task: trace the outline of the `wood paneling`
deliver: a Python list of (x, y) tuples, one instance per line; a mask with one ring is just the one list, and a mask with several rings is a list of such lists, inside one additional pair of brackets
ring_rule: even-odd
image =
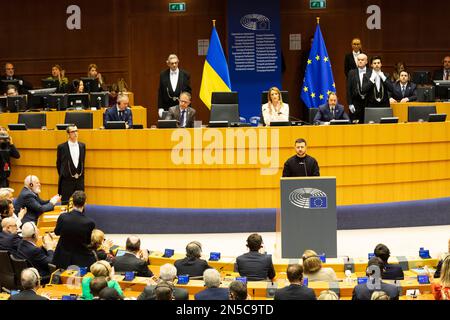
[[(186, 0), (187, 13), (169, 13), (167, 0), (111, 0), (43, 1), (19, 0), (2, 3), (2, 18), (0, 22), (0, 41), (3, 45), (1, 60), (14, 62), (17, 73), (25, 76), (38, 87), (41, 78), (48, 75), (52, 64), (59, 63), (65, 68), (70, 79), (84, 76), (88, 63), (97, 63), (109, 83), (123, 77), (135, 94), (137, 104), (148, 108), (149, 125), (156, 122), (157, 91), (160, 71), (166, 68), (165, 60), (172, 51), (180, 57), (180, 66), (191, 73), (193, 92), (193, 103), (201, 120), (207, 121), (210, 113), (198, 96), (205, 56), (197, 55), (197, 39), (209, 39), (212, 19), (217, 19), (217, 27), (224, 50), (227, 46), (226, 1), (208, 0)], [(310, 10), (308, 0), (279, 0), (281, 11), (282, 50), (287, 69), (283, 75), (283, 88), (289, 90), (291, 97), (299, 97), (302, 77), (301, 51), (289, 51), (289, 34), (302, 33), (302, 48), (309, 49), (308, 37), (315, 31), (316, 15), (321, 17), (321, 27), (332, 63), (337, 89), (341, 102), (345, 102), (345, 77), (343, 73), (343, 56), (351, 50), (350, 41), (355, 36), (362, 38), (363, 48), (369, 55), (382, 54), (385, 71), (392, 72), (392, 65), (398, 61), (405, 61), (410, 70), (432, 70), (440, 66), (442, 57), (449, 53), (448, 35), (450, 31), (447, 14), (442, 1), (401, 0), (397, 1), (377, 0), (364, 0), (328, 1), (326, 10)], [(82, 30), (66, 30), (66, 8), (72, 4), (80, 5), (82, 12)], [(367, 7), (374, 4), (381, 6), (382, 30), (370, 30), (366, 29)], [(300, 100), (291, 98), (291, 112), (294, 117), (303, 117)]]

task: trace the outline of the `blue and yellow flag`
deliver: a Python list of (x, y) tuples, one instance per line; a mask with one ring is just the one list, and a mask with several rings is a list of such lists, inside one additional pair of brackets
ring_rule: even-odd
[(332, 92), (336, 92), (336, 89), (330, 61), (322, 34), (320, 29), (320, 25), (318, 24), (315, 32), (312, 46), (305, 71), (305, 76), (301, 91), (301, 97), (308, 108), (316, 108), (320, 105), (327, 103), (328, 95)]
[(210, 110), (211, 107), (211, 100), (212, 92), (231, 92), (231, 84), (227, 62), (215, 26), (213, 28), (210, 40), (207, 56), (204, 65), (200, 91), (200, 98)]

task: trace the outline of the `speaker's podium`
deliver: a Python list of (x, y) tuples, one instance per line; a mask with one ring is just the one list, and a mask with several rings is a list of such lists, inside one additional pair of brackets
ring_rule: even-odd
[(277, 255), (282, 258), (291, 259), (299, 259), (306, 249), (311, 249), (315, 251), (319, 254), (325, 253), (327, 257), (337, 257), (337, 227), (336, 204), (336, 177), (290, 177), (288, 178), (281, 178), (280, 182), (281, 204), (281, 209), (277, 211)]

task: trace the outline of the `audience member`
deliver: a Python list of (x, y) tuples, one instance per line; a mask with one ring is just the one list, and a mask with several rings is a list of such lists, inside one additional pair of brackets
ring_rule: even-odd
[(123, 94), (118, 96), (116, 105), (107, 109), (106, 110), (104, 116), (104, 126), (106, 127), (107, 121), (125, 121), (126, 128), (132, 128), (133, 122), (131, 109), (129, 107), (129, 99), (127, 95)]
[(14, 210), (14, 206), (12, 200), (7, 199), (3, 199), (1, 200), (0, 201), (0, 211), (1, 217), (0, 221), (5, 218), (10, 217), (14, 218), (15, 221), (18, 228), (20, 228), (22, 224), (22, 220), (27, 211), (26, 208), (21, 209), (19, 212), (18, 216), (15, 215)]
[(260, 253), (260, 251), (263, 251), (263, 241), (261, 235), (255, 233), (250, 235), (247, 239), (247, 245), (249, 252), (239, 256), (236, 259), (237, 271), (241, 276), (245, 276), (250, 281), (255, 281), (271, 279), (272, 281), (276, 275), (272, 261), (272, 256), (265, 253)]
[(84, 83), (83, 81), (79, 79), (76, 79), (72, 81), (72, 88), (71, 92), (74, 93), (84, 93)]
[(168, 112), (165, 118), (167, 120), (178, 120), (178, 126), (183, 128), (187, 127), (191, 128), (194, 127), (195, 118), (196, 110), (191, 107), (191, 94), (188, 92), (182, 92), (179, 97), (178, 101), (180, 105), (170, 107)]
[(394, 66), (394, 70), (391, 77), (390, 78), (391, 82), (393, 82), (393, 83), (400, 80), (400, 73), (405, 70), (406, 70), (406, 65), (404, 62), (400, 61), (401, 62), (397, 62)]
[(67, 77), (65, 77), (65, 70), (62, 69), (60, 65), (57, 64), (52, 67), (51, 74), (53, 74), (46, 79), (51, 80), (53, 80), (58, 81), (58, 85), (57, 92), (62, 93), (68, 92), (69, 87), (68, 86), (69, 82)]
[(380, 56), (373, 56), (370, 61), (371, 67), (372, 69), (366, 72), (365, 76), (369, 81), (364, 82), (362, 88), (362, 92), (366, 95), (367, 103), (367, 107), (371, 108), (374, 107), (383, 107), (388, 108), (390, 107), (389, 100), (389, 96), (392, 91), (393, 87), (392, 83), (389, 78), (389, 75), (384, 73), (381, 69), (382, 65), (382, 60)]
[(202, 277), (205, 270), (211, 268), (205, 260), (201, 259), (202, 249), (201, 243), (197, 241), (193, 241), (188, 243), (186, 247), (186, 257), (182, 259), (176, 260), (174, 264), (177, 270), (177, 275), (188, 275), (192, 278), (193, 277)]
[(229, 286), (229, 300), (247, 300), (248, 295), (247, 292), (247, 286), (243, 282), (235, 280), (236, 281), (231, 282)]
[(440, 278), (436, 283), (432, 274), (430, 272), (428, 275), (432, 284), (431, 286), (433, 297), (434, 295), (435, 300), (450, 300), (450, 254), (447, 254), (444, 258), (442, 262), (442, 266), (440, 274)]
[(347, 78), (350, 70), (358, 68), (357, 67), (358, 55), (362, 53), (362, 47), (361, 40), (358, 38), (353, 38), (351, 44), (352, 48), (352, 52), (345, 55), (344, 64), (344, 70), (346, 78)]
[(65, 269), (72, 264), (80, 267), (90, 267), (96, 260), (92, 252), (87, 246), (90, 244), (92, 231), (95, 227), (95, 222), (91, 219), (85, 216), (84, 213), (86, 198), (86, 194), (82, 191), (75, 191), (72, 196), (73, 200), (73, 211), (63, 213), (58, 217), (54, 233), (60, 236), (54, 255), (53, 262), (57, 267)]
[(18, 229), (15, 219), (12, 217), (9, 217), (2, 219), (1, 224), (2, 230), (0, 233), (0, 250), (6, 250), (11, 254), (15, 254), (22, 239), (17, 233)]
[(220, 273), (215, 269), (211, 268), (204, 271), (203, 275), (203, 279), (205, 284), (206, 289), (203, 290), (195, 294), (195, 300), (229, 300), (229, 292), (228, 288), (220, 288), (221, 280)]
[(370, 300), (374, 291), (384, 291), (389, 296), (391, 300), (399, 300), (399, 293), (398, 288), (394, 285), (385, 283), (381, 280), (381, 276), (384, 266), (384, 261), (377, 257), (374, 257), (369, 260), (366, 272), (368, 279), (367, 283), (358, 284), (354, 287), (352, 296), (352, 300)]
[(25, 94), (30, 90), (32, 89), (32, 85), (21, 77), (15, 74), (15, 69), (13, 64), (9, 62), (8, 62), (4, 64), (5, 71), (4, 75), (0, 77), (1, 94), (5, 93), (6, 92), (7, 84), (4, 84), (1, 80), (17, 80), (19, 93), (21, 94)]
[(441, 259), (439, 261), (435, 271), (434, 276), (435, 278), (439, 278), (440, 276), (443, 260), (446, 255), (447, 257), (447, 254), (450, 254), (450, 240), (449, 238), (448, 245), (448, 249), (447, 253), (443, 254)]
[(371, 296), (371, 299), (369, 300), (391, 300), (389, 296), (386, 292), (382, 291), (374, 291)]
[(274, 300), (317, 300), (313, 289), (303, 286), (303, 267), (298, 264), (290, 264), (287, 269), (287, 277), (290, 283), (290, 285), (280, 289), (276, 290)]
[(398, 102), (404, 103), (405, 102), (412, 102), (417, 100), (416, 86), (417, 85), (409, 81), (409, 73), (406, 71), (401, 71), (399, 76), (399, 80), (393, 84), (392, 92), (390, 92), (390, 100), (389, 98), (390, 104)]
[(367, 55), (363, 54), (359, 54), (357, 57), (357, 69), (353, 69), (349, 71), (347, 81), (347, 101), (349, 105), (349, 109), (351, 113), (351, 118), (353, 122), (364, 123), (364, 111), (367, 105), (367, 101), (366, 96), (362, 89), (364, 85), (366, 85), (369, 79), (363, 76), (371, 69), (367, 67)]
[(45, 212), (52, 211), (54, 207), (61, 199), (59, 195), (55, 195), (49, 200), (43, 200), (38, 196), (41, 192), (41, 186), (40, 181), (38, 177), (34, 175), (28, 175), (24, 180), (24, 187), (20, 193), (14, 204), (15, 212), (17, 216), (22, 208), (26, 208), (28, 213), (23, 217), (22, 222), (23, 223), (30, 221), (36, 224), (38, 220), (39, 216)]
[[(175, 300), (189, 300), (189, 294), (187, 290), (183, 288), (179, 288), (174, 286), (174, 281), (177, 277), (177, 271), (176, 267), (171, 264), (165, 264), (160, 267), (160, 274), (159, 276), (160, 282), (165, 282), (173, 286), (173, 295)], [(144, 288), (143, 292), (139, 295), (138, 300), (155, 300), (155, 289), (158, 284), (150, 284)]]
[(20, 154), (17, 148), (15, 147), (12, 136), (10, 135), (5, 127), (0, 126), (0, 188), (9, 187), (9, 181), (8, 179), (11, 173), (11, 158), (20, 159)]
[(49, 264), (53, 262), (52, 261), (54, 253), (54, 242), (50, 234), (45, 234), (42, 238), (43, 247), (38, 247), (38, 241), (40, 238), (39, 230), (33, 222), (25, 222), (22, 227), (22, 232), (23, 240), (19, 243), (17, 251), (17, 257), (24, 259), (32, 266), (37, 269), (42, 278), (50, 276)]
[(178, 104), (177, 100), (181, 93), (182, 92), (187, 92), (192, 93), (190, 81), (190, 76), (188, 72), (182, 69), (179, 69), (179, 61), (178, 57), (174, 54), (170, 54), (166, 62), (169, 68), (165, 70), (160, 73), (160, 78), (158, 95), (158, 99), (159, 117), (162, 118), (162, 112), (169, 110), (169, 108)]
[(8, 300), (48, 300), (46, 296), (39, 295), (35, 292), (40, 288), (40, 277), (37, 268), (28, 268), (21, 271), (21, 283), (23, 290), (16, 294), (10, 296)]
[(14, 203), (14, 199), (13, 195), (14, 189), (12, 189), (8, 187), (4, 188), (0, 188), (0, 201), (3, 200), (7, 200), (8, 202), (8, 206), (10, 211), (8, 211), (8, 216), (12, 216), (15, 220), (17, 225), (17, 227), (19, 230), (22, 224), (22, 220), (25, 215), (28, 209), (24, 208), (23, 208), (19, 211), (18, 215), (15, 214)]
[(339, 296), (333, 291), (329, 290), (324, 290), (323, 292), (322, 290), (317, 298), (317, 300), (339, 300)]
[(99, 295), (100, 293), (103, 289), (108, 287), (107, 281), (105, 277), (97, 277), (92, 279), (89, 285), (90, 291), (93, 297), (92, 301), (93, 300), (99, 300)]
[(332, 268), (326, 267), (322, 267), (322, 262), (320, 258), (315, 251), (311, 250), (305, 250), (302, 257), (304, 273), (304, 276), (307, 277), (310, 282), (316, 281), (320, 281), (333, 282), (337, 281), (337, 277), (335, 272)]
[(58, 192), (61, 196), (61, 204), (66, 205), (74, 192), (78, 190), (84, 191), (85, 187), (85, 168), (86, 146), (83, 142), (78, 141), (78, 129), (76, 125), (71, 125), (66, 128), (67, 138), (69, 139), (65, 142), (58, 145), (57, 147), (56, 168), (59, 176), (58, 183)]
[(101, 73), (98, 72), (98, 68), (96, 64), (90, 64), (88, 67), (88, 69), (87, 76), (91, 78), (95, 79), (95, 84), (93, 88), (90, 88), (90, 92), (98, 92), (102, 91), (104, 86), (105, 86), (104, 79), (101, 74)]
[(382, 279), (391, 280), (403, 280), (404, 278), (404, 274), (402, 269), (400, 265), (396, 264), (390, 264), (389, 265), (388, 260), (390, 256), (390, 251), (388, 247), (383, 244), (379, 244), (375, 247), (374, 252), (375, 256), (380, 258), (383, 261), (384, 265), (384, 269), (382, 275)]
[(338, 99), (337, 95), (333, 92), (331, 92), (328, 97), (327, 103), (319, 106), (318, 111), (313, 121), (315, 123), (323, 124), (328, 123), (332, 120), (351, 120), (347, 114), (344, 109), (344, 105), (338, 104)]
[(90, 271), (94, 277), (87, 276), (83, 277), (81, 285), (82, 291), (82, 299), (87, 300), (92, 300), (94, 297), (90, 290), (90, 284), (92, 280), (99, 277), (103, 277), (107, 282), (107, 286), (116, 290), (119, 295), (123, 295), (122, 289), (117, 281), (111, 278), (113, 273), (111, 266), (107, 261), (101, 260), (96, 262), (90, 266)]
[(120, 295), (118, 291), (112, 288), (106, 287), (101, 290), (99, 294), (99, 299), (102, 300), (124, 300), (123, 296)]
[(119, 257), (116, 257), (113, 265), (116, 272), (135, 272), (137, 276), (146, 277), (152, 277), (153, 275), (152, 271), (148, 267), (149, 262), (148, 257), (148, 251), (140, 249), (141, 242), (139, 238), (135, 236), (129, 236), (126, 241), (126, 251), (124, 255)]
[(174, 290), (174, 286), (164, 281), (161, 281), (156, 285), (155, 290), (155, 299), (158, 300), (174, 300), (173, 292)]
[(280, 90), (276, 87), (273, 87), (268, 90), (268, 102), (262, 105), (262, 113), (265, 125), (270, 126), (271, 121), (289, 121), (289, 105), (283, 102), (282, 97)]
[(93, 253), (97, 261), (101, 260), (105, 260), (109, 262), (113, 260), (113, 256), (109, 253), (111, 248), (114, 244), (113, 244), (112, 240), (107, 240), (106, 241), (104, 232), (98, 229), (93, 229), (91, 235), (91, 241), (89, 245), (89, 249), (92, 250)]
[(288, 159), (284, 164), (283, 172), (282, 176), (285, 177), (311, 176), (320, 176), (320, 171), (318, 163), (316, 159), (308, 155), (307, 154), (307, 144), (306, 139), (300, 138), (295, 141), (295, 148), (296, 154)]
[(7, 85), (6, 90), (6, 96), (18, 96), (18, 90), (16, 86), (14, 85)]
[(433, 73), (433, 80), (450, 80), (450, 55), (447, 56), (446, 55), (442, 61), (443, 67), (437, 70)]

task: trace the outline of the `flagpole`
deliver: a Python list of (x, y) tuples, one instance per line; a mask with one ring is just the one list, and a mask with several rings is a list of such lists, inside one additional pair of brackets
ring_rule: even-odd
[(318, 21), (320, 21), (320, 17), (316, 17), (317, 23), (317, 24), (321, 23)]
[(216, 20), (212, 20), (213, 24), (213, 27), (215, 27)]

